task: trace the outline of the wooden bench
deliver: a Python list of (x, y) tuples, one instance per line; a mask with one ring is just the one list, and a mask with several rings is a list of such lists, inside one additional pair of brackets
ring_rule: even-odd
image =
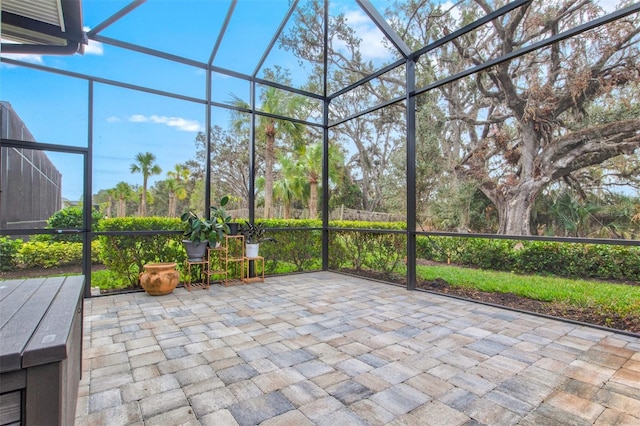
[(82, 324), (84, 276), (73, 276), (0, 281), (0, 424), (45, 425), (74, 425), (79, 380), (81, 375), (82, 349)]

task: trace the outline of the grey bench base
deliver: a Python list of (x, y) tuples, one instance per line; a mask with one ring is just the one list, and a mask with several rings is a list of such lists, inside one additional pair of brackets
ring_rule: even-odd
[(78, 387), (81, 373), (82, 347), (82, 321), (84, 276), (72, 276), (18, 280), (0, 281), (0, 424), (5, 425), (19, 424), (28, 425), (74, 424)]

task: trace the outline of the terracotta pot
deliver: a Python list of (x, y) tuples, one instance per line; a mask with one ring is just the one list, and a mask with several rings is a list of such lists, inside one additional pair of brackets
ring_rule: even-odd
[(140, 273), (140, 284), (149, 295), (156, 296), (169, 294), (175, 289), (179, 281), (179, 273), (176, 269), (177, 263), (173, 262), (169, 263), (149, 263), (143, 266), (144, 272)]

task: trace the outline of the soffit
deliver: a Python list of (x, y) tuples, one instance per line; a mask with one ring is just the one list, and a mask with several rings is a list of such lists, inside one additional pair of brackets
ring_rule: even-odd
[(83, 51), (83, 44), (87, 42), (82, 29), (82, 13), (81, 0), (1, 0), (2, 24), (0, 28), (2, 39), (2, 52), (7, 53), (71, 54)]

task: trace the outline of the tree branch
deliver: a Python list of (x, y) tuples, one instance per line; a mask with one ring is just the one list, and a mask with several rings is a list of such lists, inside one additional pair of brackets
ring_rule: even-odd
[[(608, 68), (609, 73), (604, 68), (608, 61), (635, 37), (640, 33), (640, 26), (629, 32), (616, 43), (611, 45), (589, 70), (589, 73), (591, 77), (587, 86), (577, 97), (572, 91), (567, 91), (565, 96), (559, 99), (556, 107), (555, 115), (558, 116), (567, 110), (576, 106), (580, 108), (585, 104), (595, 98), (599, 93), (603, 86), (603, 79), (607, 77), (611, 70), (621, 65), (629, 65), (620, 61)], [(623, 84), (626, 82), (615, 82), (614, 80), (613, 85)], [(571, 82), (566, 83), (571, 85)], [(631, 59), (627, 57), (627, 60)]]
[(599, 164), (608, 159), (625, 154), (630, 155), (640, 148), (640, 119), (633, 119), (614, 123), (611, 123), (574, 132), (556, 140), (547, 146), (539, 161), (539, 166), (544, 175), (552, 180), (556, 180), (582, 168)]

